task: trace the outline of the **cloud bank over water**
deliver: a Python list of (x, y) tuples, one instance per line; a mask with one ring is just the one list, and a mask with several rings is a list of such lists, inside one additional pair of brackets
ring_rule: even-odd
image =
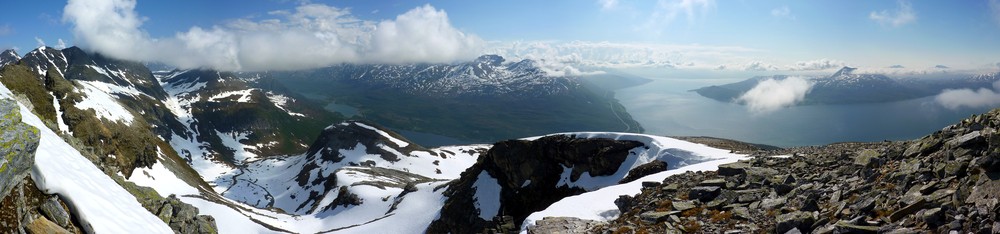
[(934, 98), (936, 102), (949, 109), (958, 109), (964, 107), (978, 108), (981, 107), (1000, 107), (1000, 81), (993, 83), (993, 89), (981, 88), (977, 90), (969, 89), (963, 89), (945, 90)]
[(783, 80), (769, 79), (760, 82), (754, 87), (739, 97), (736, 101), (745, 104), (751, 113), (758, 114), (763, 114), (772, 112), (787, 107), (791, 106), (804, 100), (805, 96), (811, 89), (813, 84), (802, 77), (789, 77)]

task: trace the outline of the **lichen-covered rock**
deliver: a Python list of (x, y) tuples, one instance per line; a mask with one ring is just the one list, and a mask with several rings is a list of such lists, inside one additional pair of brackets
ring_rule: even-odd
[(16, 101), (9, 99), (0, 99), (0, 198), (7, 196), (15, 186), (19, 183), (27, 176), (34, 161), (34, 153), (38, 145), (39, 137), (39, 133), (37, 129), (21, 122), (20, 110)]

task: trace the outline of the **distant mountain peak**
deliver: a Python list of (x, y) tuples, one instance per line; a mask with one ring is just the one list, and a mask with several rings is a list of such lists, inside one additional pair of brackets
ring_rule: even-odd
[(0, 67), (4, 66), (5, 65), (15, 63), (21, 59), (21, 57), (17, 54), (15, 50), (11, 49), (8, 49), (0, 53)]
[(501, 56), (493, 54), (486, 54), (488, 55), (483, 55), (477, 58), (474, 62), (477, 63), (483, 63), (488, 64), (492, 66), (499, 66), (506, 60)]
[(857, 68), (854, 68), (846, 66), (842, 68), (837, 72), (833, 75), (830, 77), (837, 77), (849, 75), (852, 75), (853, 71), (857, 70)]

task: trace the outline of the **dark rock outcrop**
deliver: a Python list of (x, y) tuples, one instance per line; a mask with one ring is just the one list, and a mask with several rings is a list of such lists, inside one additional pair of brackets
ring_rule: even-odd
[[(720, 233), (738, 232), (817, 233), (997, 233), (1000, 221), (1000, 175), (996, 161), (1000, 151), (1000, 108), (985, 114), (974, 116), (918, 140), (902, 142), (842, 143), (818, 147), (801, 147), (753, 154), (750, 160), (721, 165), (717, 172), (690, 172), (666, 178), (659, 186), (643, 189), (641, 193), (619, 204), (623, 213), (617, 220), (591, 228), (588, 232), (658, 233), (685, 232)], [(705, 192), (720, 189), (718, 196), (706, 197)], [(795, 155), (791, 157), (771, 157), (771, 155)]]
[(7, 196), (15, 186), (27, 176), (34, 162), (34, 152), (38, 145), (39, 137), (39, 133), (37, 129), (21, 122), (20, 110), (16, 101), (9, 99), (0, 99), (0, 198)]
[[(607, 139), (582, 139), (564, 135), (553, 135), (531, 141), (523, 140), (510, 140), (497, 143), (470, 168), (463, 172), (461, 178), (448, 184), (444, 195), (448, 197), (438, 219), (433, 222), (427, 231), (431, 233), (469, 233), (487, 231), (501, 231), (490, 227), (500, 227), (511, 224), (497, 223), (496, 220), (511, 222), (518, 228), (525, 218), (532, 213), (543, 209), (562, 198), (586, 192), (584, 188), (569, 186), (566, 182), (576, 181), (584, 172), (592, 176), (605, 176), (615, 174), (632, 149), (644, 145), (638, 141), (619, 141)], [(500, 187), (499, 210), (496, 214), (484, 214), (488, 216), (509, 216), (513, 219), (484, 219), (476, 204), (476, 190), (474, 186), (483, 174), (496, 179)], [(564, 172), (569, 174), (569, 181), (562, 181)]]

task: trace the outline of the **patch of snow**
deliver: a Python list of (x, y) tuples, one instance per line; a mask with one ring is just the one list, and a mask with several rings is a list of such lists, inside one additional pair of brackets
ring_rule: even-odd
[(253, 89), (245, 89), (247, 90), (230, 91), (222, 92), (218, 94), (212, 96), (207, 100), (211, 102), (216, 102), (220, 99), (225, 99), (231, 97), (229, 96), (234, 96), (239, 95), (236, 101), (239, 102), (246, 103), (251, 101), (251, 96)]
[(217, 135), (225, 146), (233, 150), (234, 150), (234, 159), (236, 163), (241, 164), (255, 159), (259, 156), (249, 151), (250, 150), (255, 150), (258, 148), (256, 146), (246, 145), (239, 141), (247, 140), (249, 134), (241, 132), (239, 133), (222, 133), (215, 129)]
[(374, 127), (359, 122), (355, 122), (353, 123), (359, 126), (376, 132), (387, 139), (388, 139), (401, 148), (403, 147), (407, 147), (409, 143), (405, 141), (395, 138), (391, 136), (387, 133)]
[(111, 121), (120, 121), (129, 124), (133, 121), (134, 117), (131, 112), (118, 102), (116, 98), (111, 94), (134, 95), (138, 95), (141, 93), (131, 87), (127, 88), (102, 82), (90, 81), (78, 81), (86, 97), (81, 101), (75, 104), (76, 107), (82, 109), (91, 109), (95, 111), (97, 115)]
[(61, 133), (73, 134), (72, 133), (72, 132), (69, 128), (69, 127), (65, 122), (63, 119), (63, 115), (61, 109), (60, 102), (56, 98), (54, 95), (52, 95), (53, 99), (53, 103), (56, 114), (56, 118), (58, 129)]
[[(42, 121), (23, 105), (19, 105), (23, 122), (37, 128), (40, 134), (40, 141), (37, 148), (35, 162), (30, 173), (40, 189), (47, 193), (58, 193), (75, 212), (82, 223), (83, 228), (90, 233), (128, 233), (140, 231), (147, 233), (174, 233), (167, 225), (140, 205), (133, 196), (121, 187), (55, 133), (46, 127)], [(13, 96), (10, 90), (0, 84), (0, 97), (9, 98)]]
[(482, 171), (478, 176), (476, 181), (472, 187), (476, 190), (474, 198), (474, 205), (479, 211), (479, 217), (486, 220), (492, 220), (492, 218), (498, 214), (500, 207), (500, 198), (501, 188), (497, 180), (491, 176), (486, 171)]
[(283, 95), (273, 93), (273, 92), (269, 91), (265, 93), (268, 98), (275, 106), (284, 111), (286, 111), (289, 115), (296, 116), (304, 117), (306, 115), (299, 113), (292, 112), (288, 110), (287, 110), (286, 106), (289, 101), (294, 101), (294, 99), (288, 97)]
[(776, 158), (780, 158), (785, 159), (793, 157), (793, 155), (788, 154), (784, 155), (774, 155), (769, 157)]

